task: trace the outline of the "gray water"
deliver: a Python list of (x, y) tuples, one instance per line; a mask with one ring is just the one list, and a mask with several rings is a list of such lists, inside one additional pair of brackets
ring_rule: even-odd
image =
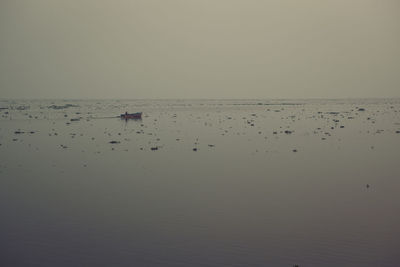
[[(4, 100), (0, 103), (0, 149), (0, 266), (294, 266), (400, 266), (400, 99), (355, 99), (349, 100), (56, 100)], [(143, 120), (123, 120), (113, 117), (126, 111), (131, 112), (143, 111)]]

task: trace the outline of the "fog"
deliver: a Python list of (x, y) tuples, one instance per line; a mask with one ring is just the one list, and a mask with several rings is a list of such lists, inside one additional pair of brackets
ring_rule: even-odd
[(277, 1), (237, 0), (137, 0), (127, 1), (83, 0), (65, 1), (43, 0), (28, 1), (2, 0), (0, 4), (0, 98), (299, 98), (400, 97), (400, 2), (395, 0), (327, 0)]

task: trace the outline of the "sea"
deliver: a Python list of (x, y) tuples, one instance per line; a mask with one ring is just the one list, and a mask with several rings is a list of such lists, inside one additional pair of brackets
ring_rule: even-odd
[[(26, 266), (83, 266), (297, 266), (301, 267), (318, 266), (400, 266), (400, 98), (388, 99), (331, 99), (135, 100), (24, 100), (0, 99), (0, 267)], [(120, 118), (120, 113), (144, 112), (141, 120), (125, 120)]]

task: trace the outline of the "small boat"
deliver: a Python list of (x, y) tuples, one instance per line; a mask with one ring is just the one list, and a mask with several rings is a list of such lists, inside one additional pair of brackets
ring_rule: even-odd
[(121, 119), (141, 119), (142, 117), (142, 112), (132, 113), (131, 114), (126, 112), (126, 113), (120, 115)]

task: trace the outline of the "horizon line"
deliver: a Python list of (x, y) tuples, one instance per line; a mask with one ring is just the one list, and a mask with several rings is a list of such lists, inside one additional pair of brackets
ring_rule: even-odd
[(393, 97), (331, 97), (333, 98), (327, 97), (311, 97), (289, 98), (282, 97), (272, 98), (92, 98), (88, 97), (78, 98), (71, 98), (67, 97), (63, 98), (57, 97), (54, 98), (50, 97), (43, 97), (39, 98), (29, 97), (0, 97), (0, 101), (7, 100), (259, 100), (257, 101), (264, 100), (340, 100), (363, 99), (400, 99), (400, 96)]

